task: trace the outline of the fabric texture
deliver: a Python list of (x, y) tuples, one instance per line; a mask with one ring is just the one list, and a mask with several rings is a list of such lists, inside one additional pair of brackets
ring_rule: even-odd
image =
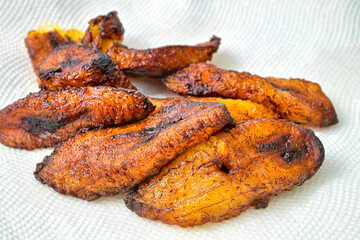
[[(35, 164), (51, 153), (52, 149), (26, 151), (0, 146), (0, 239), (179, 239), (355, 239), (360, 237), (360, 127), (360, 1), (354, 0), (327, 1), (298, 0), (182, 1), (44, 1), (14, 1), (0, 0), (0, 109), (30, 93), (38, 91), (35, 77), (24, 42), (27, 33), (46, 21), (58, 23), (61, 27), (68, 28), (75, 26), (84, 30), (91, 18), (116, 10), (125, 28), (124, 45), (135, 48), (150, 48), (173, 44), (195, 44), (208, 41), (213, 34), (222, 38), (219, 50), (214, 56), (212, 62), (222, 68), (248, 72), (262, 76), (287, 77), (300, 77), (320, 84), (323, 90), (332, 101), (338, 114), (339, 124), (315, 131), (325, 146), (326, 156), (324, 163), (316, 175), (302, 186), (273, 198), (266, 209), (256, 210), (252, 208), (235, 218), (217, 224), (209, 223), (199, 227), (184, 229), (141, 218), (126, 208), (121, 196), (107, 197), (91, 202), (61, 195), (34, 179)], [(132, 81), (140, 91), (149, 96), (156, 97), (175, 96), (165, 90), (160, 79), (139, 78)]]

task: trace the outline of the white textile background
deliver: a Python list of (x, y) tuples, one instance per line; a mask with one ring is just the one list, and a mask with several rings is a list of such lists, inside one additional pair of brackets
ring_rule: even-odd
[[(302, 77), (320, 84), (335, 106), (339, 119), (339, 124), (323, 129), (315, 130), (326, 148), (326, 159), (318, 173), (302, 186), (273, 198), (268, 207), (261, 210), (250, 209), (233, 219), (216, 224), (208, 224), (198, 227), (184, 229), (141, 218), (127, 209), (122, 200), (122, 196), (106, 197), (96, 201), (89, 202), (61, 195), (36, 181), (33, 175), (35, 164), (41, 161), (51, 150), (22, 151), (0, 145), (0, 239), (183, 239), (360, 239), (360, 33), (360, 1), (356, 0), (289, 0), (197, 1), (46, 1), (14, 1), (0, 0), (0, 109), (31, 92), (38, 91), (34, 75), (24, 42), (27, 32), (46, 21), (53, 21), (67, 28), (75, 26), (85, 30), (89, 19), (116, 9), (125, 29), (125, 45), (137, 48), (149, 48), (170, 44), (194, 44), (207, 41), (214, 34), (222, 38), (222, 43), (212, 62), (224, 68), (246, 71), (263, 76), (288, 77)], [(169, 96), (157, 79), (136, 79), (134, 84), (145, 94), (156, 97)]]

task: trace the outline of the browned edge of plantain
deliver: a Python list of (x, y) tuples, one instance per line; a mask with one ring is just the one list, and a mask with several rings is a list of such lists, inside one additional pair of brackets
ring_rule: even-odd
[(129, 48), (117, 42), (115, 42), (108, 48), (107, 55), (116, 62), (125, 73), (139, 76), (143, 75), (152, 76), (161, 76), (168, 74), (185, 67), (192, 63), (203, 62), (211, 60), (213, 54), (218, 50), (220, 43), (220, 38), (213, 36), (210, 41), (193, 46), (181, 45), (171, 45), (158, 48), (142, 50), (134, 49)]
[(11, 104), (0, 111), (0, 142), (5, 145), (16, 148), (31, 150), (38, 148), (53, 147), (58, 143), (63, 141), (69, 138), (82, 129), (90, 129), (104, 127), (114, 126), (139, 120), (147, 117), (154, 108), (150, 101), (139, 92), (132, 90), (117, 88), (97, 86), (99, 87), (93, 87), (73, 88), (54, 91), (42, 91), (30, 94), (26, 97)]
[(47, 56), (37, 67), (39, 87), (43, 90), (56, 90), (61, 88), (74, 87), (97, 86), (97, 85), (108, 86), (132, 89), (136, 89), (126, 78), (125, 74), (120, 70), (117, 64), (99, 50), (83, 45), (67, 44), (58, 48)]
[(312, 131), (285, 120), (267, 120), (263, 119), (237, 123), (236, 127), (228, 131), (220, 132), (209, 139), (189, 149), (166, 166), (156, 175), (148, 179), (132, 191), (125, 195), (124, 200), (127, 207), (138, 215), (153, 220), (159, 220), (167, 224), (174, 224), (184, 227), (193, 227), (209, 222), (219, 222), (237, 216), (250, 207), (263, 208), (268, 205), (270, 198), (297, 185), (301, 185), (315, 174), (320, 167), (325, 157), (325, 152), (321, 142)]
[(214, 64), (198, 63), (189, 66), (164, 79), (164, 83), (170, 91), (183, 95), (220, 97), (249, 100), (262, 104), (279, 113), (280, 117), (291, 121), (313, 127), (324, 127), (332, 125), (338, 122), (337, 116), (334, 107), (329, 99), (324, 93), (318, 84), (300, 79), (263, 78), (246, 72), (240, 72), (218, 68)]
[(229, 124), (233, 124), (233, 119), (224, 105), (220, 103), (206, 103), (183, 101), (162, 109), (156, 114), (136, 123), (120, 127), (94, 130), (80, 133), (57, 147), (51, 155), (46, 157), (42, 163), (37, 164), (35, 176), (39, 181), (50, 186), (60, 193), (73, 196), (87, 200), (93, 200), (105, 195), (114, 195), (126, 191), (135, 186), (148, 177), (158, 172), (160, 168), (168, 163), (188, 148), (206, 139)]

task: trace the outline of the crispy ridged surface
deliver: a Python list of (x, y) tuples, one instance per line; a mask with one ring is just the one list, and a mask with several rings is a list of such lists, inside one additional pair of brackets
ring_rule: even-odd
[(178, 45), (161, 47), (159, 48), (143, 50), (131, 49), (116, 42), (108, 48), (107, 55), (117, 63), (125, 72), (137, 75), (142, 75), (159, 76), (170, 73), (187, 66), (192, 63), (203, 62), (211, 60), (212, 56), (217, 50), (220, 44), (220, 38), (213, 36), (209, 42), (204, 43), (193, 46)]
[(175, 224), (184, 227), (196, 226), (209, 222), (219, 222), (236, 216), (251, 206), (259, 208), (266, 207), (271, 197), (302, 183), (313, 176), (321, 165), (324, 158), (324, 150), (322, 144), (312, 131), (290, 122), (282, 120), (255, 120), (236, 124), (235, 129), (212, 136), (209, 140), (192, 147), (161, 170), (161, 172), (145, 182), (139, 185), (138, 189), (126, 195), (124, 199), (127, 207), (140, 216), (170, 224)]
[(258, 119), (277, 119), (279, 118), (278, 114), (273, 111), (267, 107), (261, 104), (255, 103), (251, 101), (238, 99), (226, 99), (218, 97), (217, 98), (213, 97), (187, 97), (183, 98), (167, 98), (163, 99), (149, 98), (149, 99), (156, 107), (154, 111), (150, 114), (152, 115), (156, 113), (161, 109), (168, 106), (183, 100), (189, 101), (208, 102), (219, 102), (225, 104), (225, 105), (229, 111), (235, 122), (240, 122), (245, 120)]
[(35, 175), (42, 183), (47, 184), (62, 194), (67, 194), (87, 200), (94, 200), (103, 195), (113, 195), (133, 187), (149, 176), (153, 175), (163, 166), (182, 153), (187, 148), (206, 139), (227, 125), (232, 123), (232, 118), (224, 105), (219, 103), (204, 103), (183, 101), (163, 109), (157, 113), (137, 123), (121, 127), (95, 130), (78, 134), (56, 148), (52, 155), (45, 158), (43, 162), (38, 164)]
[(117, 41), (118, 43), (122, 43), (124, 33), (124, 29), (121, 22), (118, 17), (116, 10), (105, 15), (101, 15), (89, 21), (89, 26), (85, 33), (85, 34), (82, 40), (83, 44), (100, 50), (105, 53), (113, 41)]
[(155, 107), (141, 93), (132, 90), (118, 89), (107, 87), (87, 87), (85, 88), (77, 88), (55, 91), (42, 91), (30, 94), (26, 97), (15, 102), (0, 111), (0, 142), (8, 146), (30, 150), (37, 148), (51, 147), (69, 138), (82, 129), (89, 129), (107, 126), (114, 126), (139, 120), (148, 116)]
[(30, 31), (27, 36), (25, 40), (25, 44), (27, 48), (35, 73), (37, 74), (37, 67), (44, 58), (48, 56), (51, 52), (59, 46), (65, 45), (74, 42), (68, 37), (64, 38), (56, 31), (41, 33), (38, 31)]
[(190, 66), (164, 79), (167, 88), (172, 91), (183, 95), (206, 96), (234, 98), (249, 100), (262, 104), (279, 113), (280, 117), (294, 122), (317, 127), (324, 127), (334, 124), (338, 122), (336, 114), (333, 105), (327, 97), (322, 91), (319, 85), (302, 79), (292, 79), (264, 78), (244, 72), (240, 73), (235, 71), (221, 69), (213, 65), (204, 63), (198, 63)]
[(81, 45), (70, 44), (68, 45), (62, 46), (48, 55), (38, 66), (37, 70), (39, 78), (39, 85), (41, 89), (52, 90), (69, 87), (97, 86), (98, 85), (118, 87), (131, 89), (135, 89), (127, 79), (124, 73), (119, 68), (117, 64), (106, 55), (96, 49)]

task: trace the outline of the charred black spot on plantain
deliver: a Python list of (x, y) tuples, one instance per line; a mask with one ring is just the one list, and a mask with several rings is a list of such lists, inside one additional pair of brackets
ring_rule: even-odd
[(58, 64), (60, 64), (62, 68), (64, 68), (68, 66), (73, 67), (80, 63), (81, 61), (82, 60), (72, 57), (74, 56), (70, 54), (66, 54), (66, 59), (63, 61)]
[(97, 58), (93, 61), (90, 63), (91, 68), (93, 66), (97, 66), (101, 71), (107, 74), (110, 74), (114, 72), (116, 68), (116, 63), (112, 60), (106, 55), (97, 50), (96, 51), (98, 55), (98, 58)]
[(29, 132), (35, 135), (38, 135), (44, 132), (49, 132), (53, 133), (62, 126), (67, 124), (68, 122), (69, 124), (69, 120), (56, 121), (46, 120), (36, 117), (30, 116), (32, 117), (25, 117), (21, 118), (21, 119), (24, 123), (23, 129), (27, 132)]
[(287, 162), (289, 163), (293, 161), (297, 158), (299, 158), (305, 154), (306, 152), (307, 154), (307, 149), (305, 148), (299, 150), (297, 149), (290, 149), (284, 148), (279, 151), (279, 155)]
[(62, 71), (62, 69), (60, 68), (50, 68), (52, 69), (48, 69), (43, 71), (39, 71), (39, 68), (38, 70), (39, 74), (39, 78), (47, 80), (50, 80), (52, 78), (54, 74)]
[(50, 42), (53, 47), (53, 48), (57, 48), (59, 45), (58, 39), (55, 38), (57, 37), (51, 37), (50, 40)]
[(220, 169), (223, 173), (228, 174), (230, 173), (230, 169), (226, 166), (225, 165), (221, 165), (220, 168)]
[(286, 143), (290, 137), (290, 135), (283, 135), (270, 142), (265, 143), (261, 143), (257, 148), (257, 152), (259, 153), (271, 150), (273, 150), (280, 149), (285, 143), (285, 147), (286, 147)]

